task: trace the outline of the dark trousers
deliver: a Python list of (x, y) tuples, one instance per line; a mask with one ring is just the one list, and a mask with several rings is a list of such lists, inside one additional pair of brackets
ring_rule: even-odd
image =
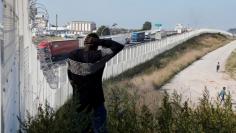
[(94, 133), (107, 133), (106, 122), (106, 118), (107, 114), (104, 104), (99, 105), (98, 107), (94, 108), (92, 116), (92, 126)]
[[(80, 94), (75, 88), (77, 88), (77, 86), (76, 85), (72, 83), (73, 91), (73, 97), (74, 105), (76, 105), (78, 114), (79, 114), (79, 117), (85, 117), (89, 116), (90, 118), (89, 122), (81, 121), (79, 121), (80, 123), (84, 125), (85, 123), (85, 126), (83, 126), (84, 130), (83, 128), (82, 133), (90, 133), (91, 126), (94, 133), (107, 133), (106, 122), (106, 120), (107, 112), (105, 108), (104, 103), (101, 103), (97, 105), (89, 104), (89, 102), (81, 102), (82, 100), (83, 99), (79, 100)], [(86, 115), (88, 116), (85, 116)]]
[(86, 115), (90, 116), (89, 121), (90, 122), (85, 122), (81, 121), (80, 120), (81, 124), (85, 124), (87, 126), (84, 126), (83, 133), (88, 133), (92, 130), (89, 130), (92, 128), (93, 133), (107, 133), (106, 121), (107, 113), (106, 109), (105, 108), (104, 103), (99, 104), (101, 105), (96, 106), (88, 105), (80, 105), (77, 111), (80, 115), (79, 117), (84, 117), (84, 115)]

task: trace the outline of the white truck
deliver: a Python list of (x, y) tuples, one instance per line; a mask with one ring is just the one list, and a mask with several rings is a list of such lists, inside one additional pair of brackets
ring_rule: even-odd
[(166, 31), (159, 31), (155, 33), (154, 36), (155, 40), (160, 40), (165, 37), (167, 36)]
[(186, 29), (182, 24), (177, 24), (175, 27), (175, 32), (176, 30), (177, 34), (180, 34), (186, 31), (187, 31), (187, 27)]

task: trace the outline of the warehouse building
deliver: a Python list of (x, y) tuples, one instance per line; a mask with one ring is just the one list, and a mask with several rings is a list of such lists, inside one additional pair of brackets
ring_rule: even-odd
[(70, 30), (72, 34), (87, 34), (93, 32), (95, 29), (96, 31), (96, 24), (94, 22), (88, 21), (72, 21), (71, 24), (70, 22), (68, 26), (67, 26), (69, 30)]

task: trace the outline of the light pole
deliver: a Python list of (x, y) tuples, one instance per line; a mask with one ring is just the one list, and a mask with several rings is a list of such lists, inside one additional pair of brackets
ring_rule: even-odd
[(104, 30), (108, 28), (109, 27), (107, 27), (106, 26), (102, 29), (101, 33), (101, 36), (103, 36), (102, 32), (103, 34)]
[[(110, 31), (110, 35), (112, 35), (111, 29), (113, 28), (111, 27), (114, 27), (118, 25), (119, 24), (115, 23), (111, 26)], [(105, 29), (110, 29), (108, 28), (110, 27), (106, 26), (102, 29), (101, 34), (101, 36), (103, 36), (102, 32), (103, 33)]]
[(118, 25), (117, 23), (113, 23), (113, 25), (112, 24), (110, 31), (110, 35), (112, 35), (111, 28), (112, 30), (112, 27), (114, 27)]

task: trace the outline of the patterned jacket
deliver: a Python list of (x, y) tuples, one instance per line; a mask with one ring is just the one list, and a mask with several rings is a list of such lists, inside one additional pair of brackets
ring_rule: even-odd
[(104, 102), (104, 97), (102, 85), (102, 77), (106, 62), (108, 61), (119, 52), (123, 49), (124, 46), (114, 41), (110, 40), (104, 40), (100, 39), (98, 43), (102, 46), (102, 50), (92, 51), (87, 51), (84, 49), (79, 49), (70, 53), (69, 55), (68, 62), (68, 76), (70, 81), (73, 88), (73, 97), (79, 100), (80, 104), (88, 104), (96, 106)]

